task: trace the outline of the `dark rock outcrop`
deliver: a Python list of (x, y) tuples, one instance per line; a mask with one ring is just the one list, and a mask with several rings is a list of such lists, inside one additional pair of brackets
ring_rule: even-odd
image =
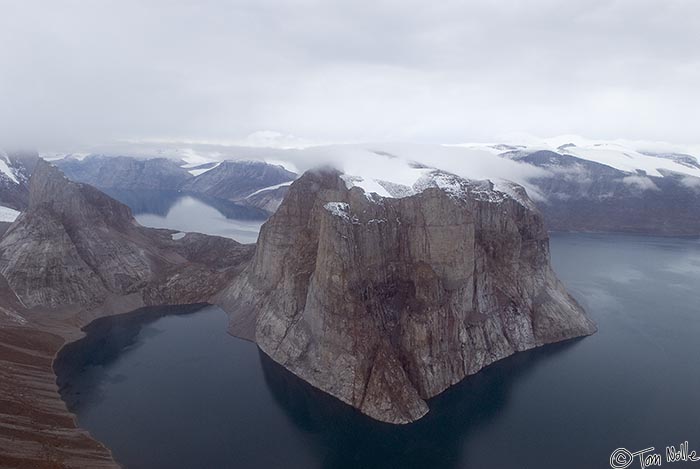
[(548, 238), (541, 217), (520, 187), (510, 186), (506, 193), (495, 190), (492, 183), (468, 181), (437, 171), (414, 188), (414, 195), (395, 199), (370, 196), (358, 188), (348, 189), (337, 171), (308, 172), (292, 185), (283, 203), (261, 230), (255, 257), (247, 268), (216, 300), (231, 313), (230, 332), (255, 341), (266, 354), (306, 381), (379, 420), (402, 424), (419, 419), (428, 411), (426, 400), (497, 360), (536, 346), (594, 333), (595, 327), (557, 279), (549, 264)]

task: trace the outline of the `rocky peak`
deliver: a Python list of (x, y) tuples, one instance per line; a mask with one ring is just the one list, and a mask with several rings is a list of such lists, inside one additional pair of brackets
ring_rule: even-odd
[(134, 224), (133, 217), (129, 208), (89, 185), (70, 181), (61, 170), (44, 160), (40, 158), (29, 181), (29, 206), (28, 211), (47, 210), (59, 217), (68, 220), (71, 224), (81, 223), (87, 226), (97, 224), (102, 226), (108, 225), (122, 230)]
[(308, 172), (293, 183), (282, 205), (262, 228), (253, 262), (219, 299), (231, 313), (231, 332), (255, 340), (264, 352), (302, 378), (374, 418), (395, 424), (417, 420), (428, 411), (426, 400), (498, 359), (536, 346), (592, 333), (596, 328), (556, 278), (549, 264), (548, 238), (540, 216), (522, 190), (498, 191), (491, 183), (464, 180), (440, 171), (413, 187), (413, 194), (393, 199), (368, 194), (338, 171), (324, 170)]
[(202, 301), (223, 286), (252, 253), (252, 246), (246, 246), (229, 239), (190, 234), (179, 240), (173, 240), (169, 231), (142, 227), (135, 222), (128, 207), (88, 185), (69, 181), (59, 169), (42, 160), (37, 165), (30, 182), (30, 201), (28, 209), (15, 221), (0, 240), (0, 273), (25, 305), (50, 307), (72, 305), (90, 309), (111, 297), (136, 294), (142, 302), (173, 304), (184, 300)]

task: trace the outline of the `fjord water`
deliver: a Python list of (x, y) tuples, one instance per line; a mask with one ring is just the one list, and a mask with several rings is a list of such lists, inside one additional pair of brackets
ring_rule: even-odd
[[(65, 349), (56, 364), (63, 396), (81, 425), (112, 449), (115, 458), (127, 468), (413, 468), (544, 468), (609, 468), (610, 453), (621, 446), (633, 452), (654, 446), (664, 459), (666, 446), (688, 441), (691, 450), (700, 448), (700, 241), (611, 235), (556, 234), (551, 237), (552, 260), (558, 275), (599, 326), (599, 332), (591, 337), (521, 353), (495, 364), (430, 401), (431, 412), (421, 421), (401, 427), (377, 423), (302, 382), (259, 352), (255, 345), (226, 335), (226, 314), (211, 305), (192, 313), (190, 309), (159, 309), (99, 320), (89, 326), (87, 338)], [(669, 463), (670, 467), (686, 467), (683, 463)]]
[(267, 218), (267, 214), (259, 209), (242, 205), (223, 199), (205, 196), (201, 194), (188, 194), (177, 191), (155, 190), (126, 190), (106, 189), (108, 194), (130, 207), (137, 221), (144, 226), (156, 228), (165, 228), (187, 232), (198, 232), (206, 234), (231, 238), (242, 243), (255, 243), (261, 226)]
[(135, 216), (136, 220), (142, 225), (155, 228), (166, 228), (188, 232), (201, 232), (207, 234), (232, 238), (242, 243), (255, 243), (261, 226), (265, 219), (251, 219), (231, 218), (227, 217), (216, 208), (200, 200), (190, 196), (186, 196), (179, 199), (168, 211), (165, 215), (143, 213)]

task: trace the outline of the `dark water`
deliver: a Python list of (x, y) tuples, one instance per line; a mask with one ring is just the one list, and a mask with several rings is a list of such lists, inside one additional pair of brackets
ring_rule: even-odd
[(230, 201), (200, 194), (183, 193), (179, 191), (147, 190), (136, 191), (128, 190), (103, 189), (110, 195), (130, 207), (138, 222), (145, 226), (157, 228), (167, 228), (186, 232), (190, 231), (232, 238), (243, 243), (252, 243), (256, 242), (259, 229), (269, 215), (263, 210), (234, 203)]
[[(689, 440), (691, 449), (700, 449), (700, 247), (699, 241), (606, 235), (553, 235), (551, 243), (553, 262), (560, 277), (599, 325), (600, 331), (591, 337), (520, 354), (493, 365), (430, 401), (431, 412), (418, 423), (399, 427), (377, 423), (308, 386), (259, 353), (255, 346), (225, 334), (226, 315), (214, 306), (196, 312), (155, 310), (93, 323), (89, 339), (70, 348), (59, 368), (64, 397), (84, 426), (112, 449), (118, 461), (133, 468), (481, 468), (516, 469), (609, 468), (610, 453), (620, 446), (635, 451), (654, 446), (662, 454), (667, 446)], [(663, 453), (664, 467), (696, 467), (700, 464), (667, 463)]]

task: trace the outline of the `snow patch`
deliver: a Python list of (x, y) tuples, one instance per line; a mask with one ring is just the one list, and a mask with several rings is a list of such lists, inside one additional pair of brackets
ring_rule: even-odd
[(64, 152), (42, 152), (38, 155), (43, 159), (50, 162), (54, 161), (71, 159), (72, 160), (77, 160), (81, 161), (91, 155), (91, 153), (83, 152), (66, 153)]
[(3, 206), (0, 206), (0, 222), (14, 222), (20, 214), (20, 212), (11, 208)]
[(179, 240), (185, 237), (187, 233), (183, 232), (179, 232), (172, 234), (171, 237), (174, 240)]
[(23, 325), (27, 324), (27, 320), (25, 318), (18, 314), (14, 312), (5, 309), (0, 309), (1, 310), (2, 310), (7, 317), (12, 321), (18, 324)]
[(349, 206), (347, 203), (339, 202), (329, 202), (324, 205), (324, 208), (333, 215), (338, 217), (346, 221), (350, 222), (354, 224), (359, 224), (357, 217), (351, 216), (349, 210)]
[[(391, 171), (380, 171), (381, 178), (370, 178), (347, 173), (340, 176), (347, 188), (358, 187), (362, 189), (369, 200), (379, 204), (382, 198), (403, 198), (418, 194), (429, 188), (438, 188), (454, 198), (462, 199), (473, 198), (478, 200), (499, 203), (508, 198), (512, 199), (529, 208), (533, 207), (524, 190), (518, 189), (516, 184), (509, 181), (500, 180), (498, 188), (488, 180), (475, 180), (467, 179), (455, 174), (411, 162), (392, 155), (391, 160)], [(376, 170), (375, 166), (369, 165), (368, 171)], [(383, 154), (375, 157), (381, 158)]]
[[(222, 162), (219, 162), (208, 168), (197, 169), (193, 169), (187, 171), (194, 176), (198, 176), (214, 169), (219, 166)], [(186, 166), (181, 166), (184, 168), (188, 165), (184, 165)]]
[(494, 189), (500, 192), (504, 193), (524, 206), (535, 210), (535, 205), (525, 192), (524, 188), (510, 181), (499, 179), (493, 179)]
[(347, 188), (357, 187), (361, 188), (368, 197), (369, 198), (371, 194), (376, 194), (382, 197), (393, 197), (377, 180), (360, 176), (343, 174), (340, 178), (344, 181)]
[(332, 214), (339, 217), (349, 219), (349, 204), (341, 202), (329, 202), (324, 205), (324, 208)]
[(5, 152), (0, 152), (0, 173), (6, 175), (10, 180), (16, 184), (19, 184), (19, 181), (12, 170), (9, 165), (9, 160)]
[(294, 181), (289, 181), (267, 187), (259, 189), (246, 196), (246, 198), (248, 198), (260, 193), (277, 189), (281, 187), (283, 187), (291, 185)]

